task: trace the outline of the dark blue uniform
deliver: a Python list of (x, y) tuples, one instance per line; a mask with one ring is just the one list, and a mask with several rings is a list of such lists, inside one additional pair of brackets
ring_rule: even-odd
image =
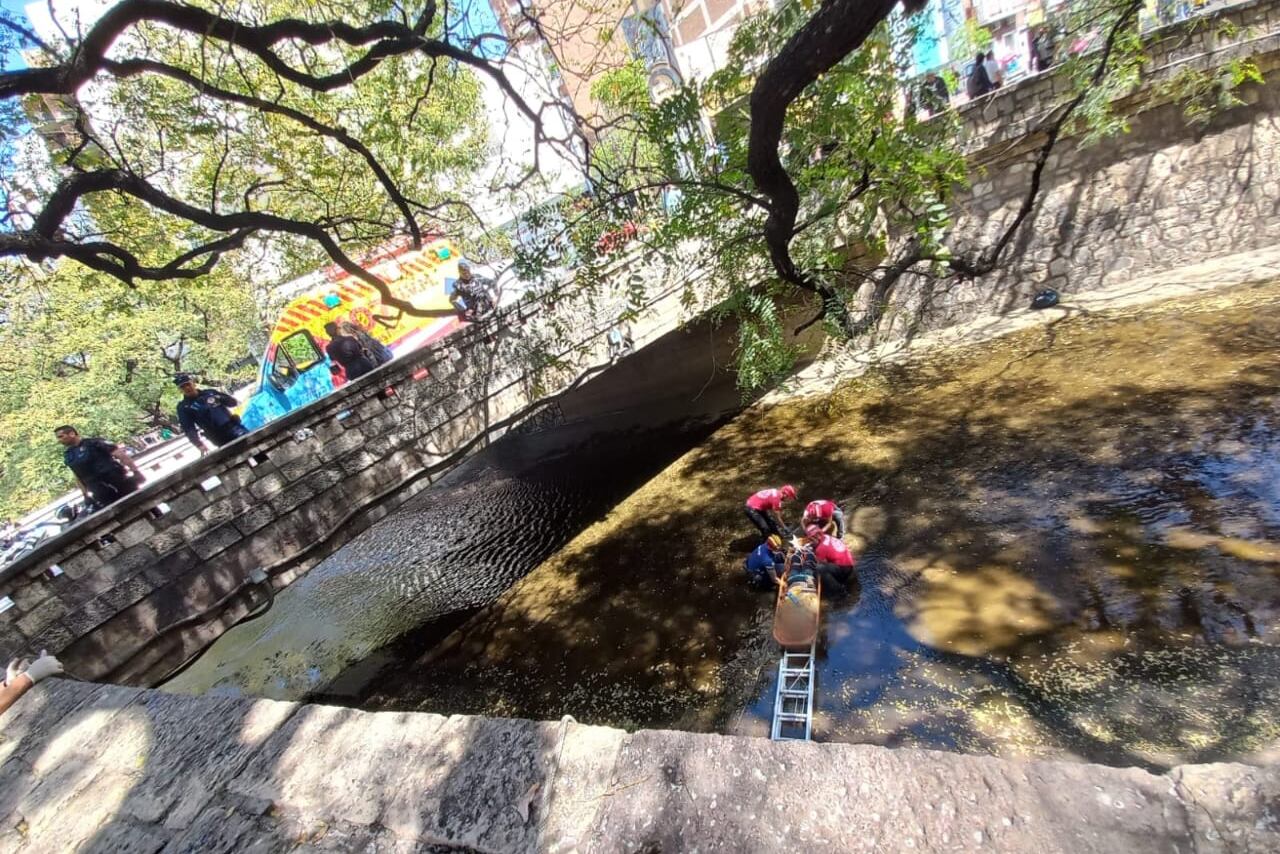
[(249, 432), (240, 422), (239, 418), (227, 408), (238, 403), (234, 397), (214, 389), (200, 389), (194, 397), (185, 397), (177, 404), (177, 414), (181, 428), (194, 445), (202, 446), (197, 433), (198, 427), (215, 446), (222, 446)]
[(118, 446), (99, 437), (82, 438), (77, 445), (65, 448), (64, 461), (83, 485), (93, 503), (99, 507), (104, 507), (140, 488), (138, 482), (132, 479), (122, 464), (111, 455)]
[(772, 580), (769, 574), (770, 568), (780, 573), (785, 559), (782, 553), (773, 551), (767, 543), (762, 543), (747, 558), (744, 565), (744, 569), (750, 581), (758, 585), (772, 585)]

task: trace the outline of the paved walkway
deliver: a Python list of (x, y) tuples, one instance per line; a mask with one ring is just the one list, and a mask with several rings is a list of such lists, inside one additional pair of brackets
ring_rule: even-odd
[(897, 338), (869, 349), (863, 341), (844, 343), (832, 339), (818, 358), (761, 400), (766, 405), (789, 399), (829, 392), (839, 382), (857, 376), (878, 365), (909, 360), (914, 357), (952, 347), (962, 347), (1034, 327), (1050, 325), (1071, 317), (1095, 314), (1118, 315), (1142, 307), (1240, 286), (1265, 283), (1280, 279), (1280, 245), (1209, 259), (1201, 263), (1136, 278), (1111, 287), (1078, 293), (1063, 293), (1058, 307), (1034, 312), (1025, 306), (1004, 314), (990, 314), (910, 338)]
[(830, 851), (1189, 852), (1280, 851), (1280, 769), (1232, 765), (1184, 766), (1159, 777), (1139, 770), (1053, 762), (1022, 763), (980, 757), (842, 744), (777, 744), (758, 739), (661, 731), (627, 732), (578, 724), (364, 711), (276, 702), (184, 696), (52, 679), (0, 719), (0, 848), (7, 851), (200, 852), (247, 851), (470, 851), (521, 852)]

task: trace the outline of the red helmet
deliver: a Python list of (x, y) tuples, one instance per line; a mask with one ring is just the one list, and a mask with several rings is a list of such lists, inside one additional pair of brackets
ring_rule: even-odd
[(790, 485), (783, 485), (780, 490), (780, 494), (783, 499), (794, 500), (797, 496), (797, 492), (794, 486)]
[(805, 528), (805, 533), (808, 538), (816, 540), (821, 538), (823, 535), (823, 529), (817, 525), (811, 524)]

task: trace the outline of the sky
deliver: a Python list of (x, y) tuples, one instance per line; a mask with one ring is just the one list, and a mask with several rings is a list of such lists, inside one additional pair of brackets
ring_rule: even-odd
[[(21, 23), (26, 24), (26, 18), (23, 7), (28, 0), (0, 0), (0, 7), (9, 15)], [(10, 69), (22, 68), (26, 66), (17, 51), (12, 50), (7, 52), (5, 59), (5, 68)]]
[[(456, 0), (453, 15), (463, 18), (451, 28), (463, 39), (481, 32), (500, 32), (496, 15), (486, 0)], [(32, 0), (0, 0), (0, 8), (23, 24), (28, 26), (28, 19), (24, 7), (30, 4)], [(101, 7), (109, 4), (109, 0), (62, 0), (56, 4), (60, 13), (80, 7)], [(10, 69), (26, 67), (17, 51), (9, 51), (6, 55), (5, 67)], [(481, 52), (490, 58), (495, 58), (500, 51), (495, 43), (489, 42), (481, 46)]]

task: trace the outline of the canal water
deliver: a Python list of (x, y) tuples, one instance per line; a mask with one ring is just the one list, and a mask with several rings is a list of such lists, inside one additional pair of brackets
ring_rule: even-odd
[[(1260, 758), (1280, 744), (1280, 546), (1280, 285), (1271, 284), (1108, 314), (1071, 313), (1045, 327), (903, 365), (887, 365), (820, 395), (741, 416), (710, 434), (667, 445), (666, 460), (640, 442), (546, 462), (538, 475), (492, 475), (416, 499), (397, 525), (338, 566), (324, 564), (279, 597), (276, 624), (238, 628), (237, 657), (219, 652), (184, 675), (185, 687), (319, 698), (362, 706), (555, 718), (568, 713), (586, 723), (766, 733), (778, 652), (770, 640), (771, 596), (746, 588), (740, 562), (754, 541), (740, 506), (760, 486), (794, 482), (803, 498), (834, 497), (849, 516), (860, 584), (846, 599), (826, 601), (819, 650), (816, 738), (1022, 756), (1068, 757), (1156, 768), (1180, 762)], [(472, 573), (478, 593), (461, 608), (440, 607), (435, 579), (452, 572)], [(499, 489), (503, 510), (486, 521), (457, 511), (490, 489)], [(527, 538), (534, 506), (553, 508), (555, 536)], [(606, 475), (618, 466), (634, 475), (621, 485)]]
[(194, 664), (161, 687), (175, 692), (257, 696), (291, 700), (331, 695), (339, 701), (364, 687), (384, 667), (422, 645), (429, 645), (478, 608), (489, 603), (629, 493), (715, 429), (715, 424), (696, 420), (659, 430), (645, 430), (593, 438), (570, 451), (544, 457), (539, 440), (503, 441), (469, 461), (373, 526), (277, 595), (270, 611), (223, 634)]

